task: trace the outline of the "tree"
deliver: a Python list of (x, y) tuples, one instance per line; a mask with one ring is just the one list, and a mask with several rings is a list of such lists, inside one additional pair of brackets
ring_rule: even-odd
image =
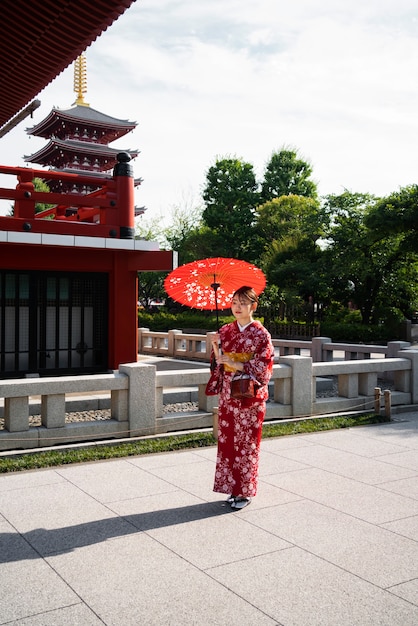
[(144, 309), (148, 311), (152, 310), (154, 301), (163, 301), (167, 295), (164, 289), (164, 279), (168, 273), (166, 272), (149, 271), (151, 272), (138, 272), (138, 299), (140, 306), (144, 307)]
[[(136, 228), (136, 235), (148, 240), (158, 241), (161, 247), (177, 251), (179, 265), (201, 258), (202, 249), (201, 220), (202, 207), (198, 206), (174, 206), (172, 213), (172, 222), (166, 225), (161, 215), (148, 220), (141, 218)], [(148, 309), (152, 308), (152, 302), (156, 300), (164, 300), (167, 295), (164, 288), (164, 279), (168, 272), (139, 272), (138, 277), (138, 295), (141, 305)], [(201, 242), (197, 245), (193, 245), (196, 238)]]
[(259, 236), (262, 237), (266, 245), (273, 241), (282, 239), (291, 233), (298, 233), (307, 237), (315, 241), (324, 233), (323, 220), (323, 214), (319, 202), (312, 198), (289, 194), (266, 202), (258, 207), (256, 213), (256, 226)]
[(167, 247), (178, 252), (178, 259), (179, 265), (193, 261), (198, 258), (203, 258), (198, 254), (202, 254), (201, 250), (194, 245), (196, 238), (201, 240), (202, 222), (202, 215), (203, 207), (194, 205), (175, 206), (172, 215), (172, 221), (170, 225), (164, 228), (163, 232)]
[(218, 246), (214, 254), (218, 255), (251, 260), (252, 256), (252, 238), (255, 209), (259, 202), (258, 186), (252, 165), (236, 158), (224, 158), (216, 162), (207, 172), (207, 181), (203, 193), (203, 197), (206, 206), (203, 212), (203, 222), (216, 236)]
[[(332, 195), (326, 197), (326, 209), (330, 215), (330, 225), (328, 235), (328, 245), (325, 251), (329, 269), (329, 280), (336, 300), (342, 302), (353, 302), (360, 311), (363, 324), (377, 323), (387, 315), (393, 315), (393, 309), (402, 306), (401, 313), (406, 314), (405, 305), (407, 301), (414, 297), (411, 285), (416, 284), (417, 274), (417, 264), (413, 262), (409, 252), (404, 248), (402, 235), (395, 233), (387, 234), (384, 238), (377, 238), (374, 230), (368, 227), (370, 215), (374, 215), (381, 201), (372, 195), (346, 192), (338, 196)], [(411, 284), (411, 278), (415, 273), (415, 281)]]
[(283, 149), (278, 152), (273, 153), (265, 169), (261, 192), (262, 201), (265, 202), (281, 196), (291, 194), (317, 199), (317, 184), (310, 179), (312, 172), (312, 168), (310, 164), (299, 157), (296, 151), (287, 149)]
[(418, 252), (418, 185), (412, 185), (400, 189), (399, 192), (394, 193), (385, 198), (381, 199), (370, 211), (366, 218), (366, 223), (369, 228), (374, 231), (377, 239), (381, 239), (389, 235), (396, 233), (404, 233), (403, 246), (413, 252)]
[(260, 265), (265, 271), (268, 277), (269, 284), (278, 285), (282, 294), (283, 305), (280, 309), (295, 310), (295, 302), (303, 303), (323, 301), (327, 291), (322, 283), (323, 272), (319, 270), (319, 265), (321, 254), (318, 241), (325, 231), (323, 222), (324, 216), (318, 201), (312, 198), (293, 195), (285, 195), (267, 202), (257, 208), (257, 216), (256, 229), (263, 251), (259, 260)]

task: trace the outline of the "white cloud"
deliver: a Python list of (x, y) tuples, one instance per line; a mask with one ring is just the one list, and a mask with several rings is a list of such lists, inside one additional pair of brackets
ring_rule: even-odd
[[(141, 152), (134, 165), (136, 175), (145, 179), (138, 193), (138, 204), (145, 204), (151, 213), (165, 212), (173, 205), (180, 204), (185, 194), (198, 197), (205, 180), (205, 172), (218, 156), (235, 155), (253, 163), (259, 176), (272, 152), (288, 144), (312, 162), (320, 193), (337, 193), (344, 188), (383, 195), (418, 181), (418, 125), (416, 113), (418, 102), (418, 26), (415, 3), (409, 0), (365, 0), (355, 5), (347, 0), (300, 1), (292, 3), (275, 0), (214, 0), (205, 3), (188, 0), (141, 0), (136, 3), (87, 50), (88, 78), (87, 100), (93, 107), (114, 116), (139, 122), (136, 130), (118, 142), (119, 147), (138, 148)], [(43, 105), (29, 126), (44, 118), (53, 104), (66, 109), (74, 100), (71, 67), (39, 95)], [(44, 142), (27, 136), (22, 125), (0, 141), (0, 163), (22, 165), (21, 156), (35, 152)]]

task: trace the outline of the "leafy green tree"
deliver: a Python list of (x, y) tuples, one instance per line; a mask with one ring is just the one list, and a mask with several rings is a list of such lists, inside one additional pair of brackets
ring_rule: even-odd
[(312, 166), (305, 160), (299, 157), (296, 151), (282, 148), (279, 152), (273, 153), (265, 168), (264, 177), (261, 188), (261, 197), (263, 202), (289, 194), (297, 195), (317, 199), (317, 186), (315, 182), (311, 180), (312, 172)]
[(395, 233), (401, 233), (404, 235), (403, 242), (404, 247), (413, 252), (418, 252), (418, 185), (412, 185), (403, 188), (387, 197), (380, 200), (369, 213), (366, 218), (366, 224), (376, 234), (376, 238), (380, 239)]
[(224, 256), (252, 260), (252, 240), (255, 209), (259, 202), (258, 186), (252, 165), (236, 158), (225, 158), (218, 161), (208, 169), (206, 184), (203, 193), (205, 208), (202, 215), (204, 225), (210, 229), (216, 237), (217, 246), (213, 256)]
[[(314, 316), (314, 305), (329, 300), (329, 287), (322, 260), (323, 252), (315, 241), (299, 233), (294, 232), (273, 241), (266, 250), (262, 262), (262, 266), (266, 273), (269, 283), (278, 286), (282, 295), (283, 304), (282, 311), (286, 312), (286, 317), (294, 317), (300, 314), (307, 319), (312, 320)], [(280, 317), (284, 319), (285, 313), (281, 313)], [(290, 316), (289, 311), (293, 312)]]
[(153, 310), (153, 303), (157, 301), (163, 301), (166, 297), (166, 293), (164, 289), (164, 279), (168, 272), (160, 272), (155, 271), (151, 272), (138, 272), (138, 299), (139, 305), (143, 307), (147, 311)]
[(307, 237), (315, 242), (324, 232), (324, 228), (323, 224), (324, 216), (319, 203), (316, 199), (290, 194), (288, 194), (266, 202), (258, 207), (256, 213), (256, 227), (259, 235), (267, 245), (276, 240), (280, 240), (292, 233), (298, 233)]
[[(202, 207), (193, 205), (174, 206), (170, 221), (167, 225), (161, 216), (138, 220), (136, 228), (136, 235), (144, 239), (158, 241), (162, 248), (178, 251), (178, 259), (179, 265), (201, 258), (202, 248), (202, 241), (210, 236), (204, 238), (201, 234), (201, 219)], [(163, 285), (164, 279), (168, 272), (143, 272), (138, 274), (138, 294), (140, 303), (146, 309), (152, 308), (152, 302), (156, 300), (165, 300), (167, 296)], [(198, 243), (194, 243), (197, 238)]]
[[(44, 192), (49, 192), (50, 190), (49, 186), (41, 179), (39, 178), (34, 178), (33, 181), (35, 191)], [(55, 205), (49, 204), (39, 203), (35, 203), (35, 213), (38, 213), (42, 211), (46, 210), (50, 208)]]
[(186, 204), (183, 206), (175, 206), (172, 215), (172, 220), (170, 224), (163, 229), (165, 247), (177, 251), (179, 265), (190, 262), (202, 257), (204, 253), (202, 244), (204, 240), (202, 218), (203, 207), (199, 205), (191, 205)]
[(333, 195), (327, 196), (325, 206), (330, 215), (330, 225), (328, 235), (328, 245), (325, 251), (329, 273), (329, 279), (335, 300), (346, 303), (351, 301), (361, 311), (362, 324), (370, 324), (379, 322), (395, 308), (402, 306), (402, 313), (405, 314), (405, 303), (413, 297), (410, 285), (411, 273), (416, 275), (416, 264), (411, 263), (410, 253), (404, 248), (402, 236), (396, 232), (388, 234), (383, 238), (378, 239), (374, 231), (368, 227), (368, 217), (374, 214), (380, 200), (368, 194), (359, 194), (346, 191), (338, 196)]
[(259, 260), (260, 265), (266, 272), (270, 284), (278, 285), (282, 296), (282, 300), (280, 318), (285, 317), (283, 311), (293, 311), (305, 309), (309, 306), (313, 311), (313, 304), (327, 297), (328, 288), (322, 278), (323, 274), (319, 267), (321, 258), (321, 250), (318, 242), (325, 231), (324, 216), (319, 203), (316, 199), (291, 194), (281, 196), (265, 203), (257, 208), (256, 230), (263, 250)]

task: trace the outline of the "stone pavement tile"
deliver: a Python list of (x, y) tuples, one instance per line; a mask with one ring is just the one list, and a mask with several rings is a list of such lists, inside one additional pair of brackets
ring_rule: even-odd
[[(264, 449), (260, 451), (259, 474), (260, 477), (273, 474), (292, 471), (309, 467), (309, 465), (291, 459), (284, 456), (285, 452), (279, 454), (271, 453)], [(299, 452), (302, 449), (298, 448)]]
[(72, 549), (81, 545), (87, 545), (98, 540), (131, 533), (137, 531), (123, 519), (115, 517), (110, 510), (85, 494), (81, 490), (67, 482), (36, 487), (22, 490), (3, 492), (0, 502), (0, 512), (23, 536), (30, 545), (42, 555), (50, 554), (59, 551)]
[(147, 495), (143, 497), (111, 503), (108, 507), (139, 530), (146, 531), (174, 525), (181, 528), (181, 524), (195, 520), (203, 519), (213, 516), (228, 514), (230, 507), (221, 508), (218, 503), (204, 501), (196, 496), (179, 489), (165, 494)]
[(394, 587), (390, 588), (389, 591), (395, 595), (404, 599), (413, 604), (418, 605), (418, 578), (410, 581)]
[(313, 444), (310, 440), (309, 436), (301, 435), (293, 435), (291, 436), (284, 436), (273, 438), (268, 438), (262, 439), (261, 446), (261, 451), (265, 450), (271, 452), (276, 452), (280, 451), (284, 449), (291, 449), (295, 448), (308, 447)]
[(387, 529), (402, 536), (412, 539), (418, 543), (418, 516), (412, 516), (392, 522), (387, 523), (380, 526)]
[(165, 496), (146, 497), (112, 504), (112, 508), (138, 529), (144, 531), (187, 561), (194, 564), (202, 570), (214, 565), (233, 561), (237, 558), (236, 543), (231, 539), (240, 536), (240, 555), (244, 554), (250, 556), (288, 547), (288, 543), (277, 537), (272, 536), (270, 532), (254, 527), (240, 519), (241, 512), (234, 512), (224, 498), (217, 502), (203, 502), (182, 490)]
[(16, 489), (36, 487), (43, 485), (49, 485), (54, 483), (63, 482), (64, 480), (58, 473), (53, 470), (48, 469), (46, 470), (34, 470), (3, 474), (0, 475), (0, 493)]
[[(251, 506), (244, 510), (256, 510), (300, 500), (302, 499), (300, 495), (290, 493), (290, 491), (281, 489), (265, 481), (263, 476), (259, 481), (257, 495), (252, 499)], [(266, 480), (268, 480), (270, 476), (266, 475)]]
[(175, 526), (163, 527), (148, 531), (148, 534), (183, 558), (201, 569), (205, 569), (222, 564), (240, 561), (244, 558), (248, 558), (275, 550), (279, 550), (289, 547), (289, 543), (265, 530), (253, 526), (239, 518), (239, 512), (234, 512), (227, 515), (213, 516), (198, 520), (184, 523), (181, 528)]
[(103, 626), (103, 622), (86, 606), (82, 603), (66, 607), (33, 615), (27, 618), (20, 619), (7, 622), (7, 626), (96, 626)]
[(300, 470), (283, 474), (279, 474), (263, 477), (264, 481), (307, 499), (317, 502), (374, 524), (381, 524), (414, 515), (418, 515), (418, 501), (385, 491), (377, 486), (372, 486), (316, 468), (305, 470)]
[(178, 465), (184, 465), (202, 462), (202, 460), (209, 460), (216, 461), (216, 448), (212, 447), (199, 449), (171, 452), (129, 457), (129, 461), (144, 470), (151, 470), (155, 468), (166, 467), (175, 467)]
[(418, 622), (418, 608), (318, 557), (298, 548), (294, 547), (243, 561), (214, 568), (209, 571), (213, 577), (284, 626), (377, 626), (416, 626)]
[[(373, 428), (369, 427), (356, 427), (358, 428), (336, 430), (307, 434), (302, 437), (311, 443), (311, 445), (318, 444), (331, 447), (336, 450), (340, 450), (354, 453), (361, 456), (371, 457), (398, 452), (404, 452), (407, 448), (398, 444), (394, 444), (381, 438), (373, 438)], [(368, 429), (366, 433), (365, 428)]]
[(0, 555), (1, 571), (0, 598), (0, 624), (8, 623), (13, 620), (20, 619), (47, 611), (52, 611), (61, 607), (76, 604), (80, 602), (79, 598), (54, 570), (50, 568), (17, 532), (0, 516)]
[[(280, 457), (289, 459), (339, 475), (354, 479), (371, 485), (381, 483), (390, 480), (408, 478), (415, 475), (414, 471), (388, 464), (374, 458), (365, 457), (341, 450), (337, 450), (327, 445), (318, 445), (307, 448), (301, 448), (290, 450), (285, 450), (280, 452)], [(394, 454), (389, 457), (398, 455)]]
[[(214, 493), (213, 489), (215, 466), (213, 462), (202, 458), (200, 462), (191, 464), (186, 462), (185, 464), (178, 464), (174, 467), (170, 466), (155, 467), (149, 470), (149, 473), (162, 480), (165, 481), (173, 487), (182, 489), (204, 500), (209, 501), (219, 500), (220, 496)], [(137, 461), (133, 460), (134, 464)]]
[(383, 588), (407, 581), (418, 576), (418, 543), (382, 528), (370, 524), (316, 503), (305, 500), (258, 511), (247, 509), (243, 513), (243, 519), (317, 556), (322, 558), (359, 577)]
[(128, 459), (81, 464), (58, 469), (60, 475), (96, 500), (105, 504), (116, 501), (154, 493), (164, 493), (173, 489), (171, 484), (143, 470)]
[(145, 534), (142, 533), (105, 542), (48, 558), (50, 565), (59, 573), (90, 608), (106, 625), (132, 625), (151, 626), (204, 624), (209, 626), (226, 624), (233, 626), (252, 625), (273, 626), (277, 623), (239, 596)]
[(388, 423), (357, 428), (356, 433), (360, 436), (364, 436), (368, 438), (372, 438), (381, 441), (386, 441), (390, 440), (391, 445), (398, 445), (404, 448), (408, 448), (418, 450), (418, 421), (395, 421)]
[(417, 450), (415, 449), (388, 455), (379, 456), (379, 461), (384, 461), (392, 466), (406, 468), (418, 473), (418, 457)]
[(215, 465), (216, 461), (217, 451), (217, 447), (215, 446), (209, 446), (207, 447), (194, 449), (192, 453), (195, 457), (197, 457), (201, 459), (203, 458), (207, 460), (212, 461)]
[(378, 486), (383, 489), (411, 498), (418, 500), (418, 475), (416, 472), (414, 476), (415, 477), (398, 480), (388, 481)]

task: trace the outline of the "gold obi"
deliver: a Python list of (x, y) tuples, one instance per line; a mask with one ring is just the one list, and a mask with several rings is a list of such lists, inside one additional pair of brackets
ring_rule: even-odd
[[(238, 362), (243, 363), (247, 362), (253, 357), (253, 353), (240, 353), (228, 352), (224, 352), (225, 357), (226, 356), (235, 362)], [(224, 368), (226, 372), (234, 372), (237, 370), (235, 370), (226, 364), (224, 364)]]

